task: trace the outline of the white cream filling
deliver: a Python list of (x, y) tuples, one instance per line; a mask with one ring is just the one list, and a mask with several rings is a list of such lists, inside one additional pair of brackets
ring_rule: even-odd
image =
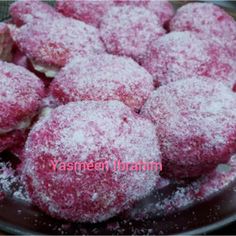
[(23, 130), (29, 127), (31, 123), (31, 119), (29, 118), (26, 119), (18, 123), (14, 128), (8, 129), (0, 129), (0, 135), (8, 133), (14, 130)]
[[(24, 130), (30, 127), (32, 119), (30, 118), (28, 118), (20, 122), (14, 127), (10, 129), (0, 129), (0, 135), (3, 135), (15, 130)], [(43, 109), (42, 110), (40, 114), (39, 113), (39, 118), (43, 118), (48, 116), (52, 110), (52, 109), (47, 107)]]
[(35, 62), (32, 59), (31, 62), (35, 70), (45, 74), (46, 76), (46, 77), (50, 78), (54, 78), (58, 72), (59, 70), (59, 68), (58, 67), (50, 66), (39, 64)]
[(40, 118), (44, 118), (50, 115), (50, 114), (53, 109), (49, 107), (44, 107), (46, 108), (43, 108), (39, 116)]

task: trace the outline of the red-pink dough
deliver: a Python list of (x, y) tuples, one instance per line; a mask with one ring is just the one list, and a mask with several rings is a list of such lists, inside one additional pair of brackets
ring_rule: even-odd
[(17, 47), (13, 50), (12, 55), (12, 63), (16, 65), (21, 66), (25, 68), (33, 73), (39, 78), (42, 80), (45, 86), (45, 88), (48, 88), (52, 80), (52, 78), (47, 78), (45, 74), (40, 72), (36, 70), (35, 69), (30, 61), (24, 53), (22, 53)]
[(12, 18), (12, 22), (18, 26), (31, 22), (36, 19), (39, 19), (46, 20), (50, 21), (51, 18), (58, 18), (63, 16), (57, 12), (56, 11), (52, 6), (39, 0), (21, 0), (13, 3), (11, 5), (9, 9), (9, 12)]
[(223, 82), (232, 88), (236, 80), (236, 70), (234, 61), (224, 49), (221, 45), (214, 41), (199, 38), (194, 32), (172, 32), (162, 37), (155, 41), (153, 41), (144, 59), (141, 64), (145, 68), (153, 75), (156, 86), (163, 85), (185, 78), (190, 78), (193, 76), (204, 76), (214, 80)]
[(8, 149), (13, 148), (13, 146), (16, 146), (21, 145), (21, 144), (25, 138), (25, 132), (22, 130), (15, 130), (4, 134), (0, 134), (0, 153), (5, 150)]
[(12, 60), (11, 62), (16, 65), (23, 67), (27, 69), (29, 69), (29, 64), (27, 56), (23, 53), (17, 48), (15, 48), (12, 53)]
[(192, 31), (198, 33), (202, 33), (208, 35), (209, 37), (232, 38), (236, 38), (236, 23), (233, 17), (229, 15), (229, 14), (219, 7), (211, 3), (190, 3), (185, 5), (178, 9), (175, 15), (170, 22), (170, 31)]
[(15, 143), (14, 144), (12, 147), (10, 147), (9, 151), (15, 156), (17, 157), (21, 160), (23, 160), (24, 147), (26, 139), (22, 139), (19, 143), (19, 141)]
[(164, 34), (165, 34), (165, 30), (163, 29), (159, 20), (157, 16), (153, 13), (145, 8), (132, 6), (123, 6), (119, 7), (115, 7), (111, 8), (103, 18), (100, 28), (101, 37), (103, 41), (108, 52), (113, 54), (129, 56), (133, 58), (134, 60), (139, 61), (144, 58), (149, 45), (153, 40), (158, 38)]
[[(49, 113), (34, 126), (30, 133), (25, 146), (23, 169), (27, 188), (34, 204), (47, 213), (54, 217), (72, 221), (87, 222), (96, 222), (105, 220), (117, 214), (123, 210), (131, 206), (134, 201), (147, 195), (154, 188), (156, 179), (158, 178), (158, 172), (154, 171), (113, 171), (113, 160), (134, 163), (139, 161), (148, 162), (160, 162), (159, 150), (153, 124), (149, 121), (132, 112), (129, 108), (119, 101), (97, 102), (89, 102), (76, 102), (63, 105), (53, 110)], [(51, 162), (57, 161), (62, 162), (90, 162), (95, 163), (107, 161), (110, 167), (108, 171), (98, 170), (89, 170), (65, 171), (58, 169), (56, 173), (52, 168)]]
[(0, 61), (0, 135), (11, 131), (17, 129), (23, 129), (30, 121), (30, 120), (35, 114), (41, 106), (42, 99), (44, 95), (44, 86), (42, 82), (32, 73), (28, 71), (24, 68), (10, 63)]
[(60, 103), (64, 104), (72, 101), (89, 100), (99, 101), (114, 100), (120, 100), (128, 106), (135, 110), (139, 110), (147, 99), (153, 90), (153, 78), (144, 68), (140, 66), (130, 58), (115, 56), (107, 54), (91, 56), (81, 58), (76, 58), (64, 67), (57, 75), (51, 84), (50, 89), (51, 93)]
[(236, 95), (227, 87), (223, 83), (208, 80), (204, 78), (193, 78), (170, 83), (159, 88), (151, 95), (142, 109), (141, 114), (150, 119), (155, 123), (156, 131), (160, 144), (163, 166), (163, 174), (167, 176), (175, 178), (192, 177), (197, 177), (208, 172), (215, 167), (217, 164), (227, 162), (231, 154), (236, 151), (236, 106), (235, 108)]
[(98, 32), (96, 28), (74, 19), (69, 18), (65, 18), (46, 20), (35, 20), (31, 23), (29, 23), (14, 31), (14, 38), (20, 50), (25, 53), (27, 57), (39, 64), (55, 67), (62, 67), (71, 60), (74, 56), (84, 56), (89, 54), (93, 54), (100, 53), (104, 52), (104, 48), (102, 42), (100, 41)]
[(211, 3), (190, 3), (183, 6), (177, 10), (176, 15), (171, 19), (169, 27), (171, 31), (190, 31), (198, 33), (203, 37), (207, 38), (211, 38), (220, 42), (231, 55), (236, 59), (236, 23), (233, 17), (231, 16), (225, 11), (218, 6)]
[(174, 13), (174, 9), (172, 5), (169, 1), (163, 0), (159, 1), (159, 0), (121, 0), (115, 0), (115, 2), (119, 5), (123, 5), (127, 4), (128, 5), (132, 5), (142, 7), (144, 7), (151, 11), (155, 13), (158, 18), (159, 18), (162, 25), (164, 25), (169, 22), (169, 20), (173, 17)]
[(62, 0), (57, 0), (56, 3), (56, 8), (59, 12), (68, 17), (72, 17), (76, 19), (80, 20), (88, 24), (90, 24), (96, 27), (99, 27), (102, 18), (106, 13), (114, 4), (112, 0), (76, 0), (72, 1)]

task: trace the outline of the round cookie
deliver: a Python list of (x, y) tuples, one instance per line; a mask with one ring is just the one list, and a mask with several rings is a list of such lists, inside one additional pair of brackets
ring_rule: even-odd
[[(153, 124), (146, 119), (139, 116), (122, 103), (118, 101), (100, 102), (93, 102), (75, 102), (60, 106), (50, 112), (32, 128), (25, 146), (23, 168), (24, 178), (31, 198), (34, 204), (47, 213), (54, 217), (77, 222), (96, 222), (105, 220), (117, 214), (123, 210), (131, 206), (133, 202), (147, 195), (154, 187), (159, 173), (155, 171), (139, 171), (131, 170), (123, 171), (119, 169), (114, 170), (114, 161), (125, 163), (150, 162), (160, 162), (159, 151)], [(87, 162), (94, 166), (88, 169), (84, 167)], [(72, 163), (70, 169), (64, 170), (63, 165), (68, 167), (68, 163)], [(94, 169), (95, 162), (102, 168)], [(75, 167), (76, 163), (84, 163), (84, 165)], [(108, 168), (101, 166), (107, 162)]]
[(88, 24), (90, 24), (96, 27), (99, 27), (102, 18), (106, 13), (114, 4), (112, 0), (106, 1), (108, 0), (87, 0), (73, 1), (61, 0), (57, 0), (56, 3), (56, 8), (59, 12), (68, 17), (72, 17), (76, 19), (80, 20)]
[(51, 94), (59, 103), (64, 104), (72, 101), (91, 100), (98, 101), (115, 100), (119, 100), (121, 101), (131, 108), (137, 111), (141, 108), (146, 100), (154, 89), (152, 76), (142, 67), (140, 66), (130, 58), (115, 56), (107, 54), (102, 54), (100, 55), (95, 55), (82, 58), (75, 58), (60, 71), (52, 82), (50, 88)]
[(21, 26), (27, 23), (31, 22), (36, 19), (49, 20), (52, 18), (57, 18), (62, 17), (62, 15), (55, 11), (55, 9), (51, 6), (50, 5), (39, 0), (21, 0), (15, 2), (10, 5), (9, 12), (12, 18), (12, 22), (18, 26)]
[(220, 44), (214, 41), (200, 38), (195, 33), (186, 31), (184, 32), (172, 32), (152, 42), (146, 56), (141, 64), (145, 68), (153, 75), (156, 86), (163, 85), (185, 78), (190, 78), (193, 76), (204, 76), (217, 81), (223, 82), (232, 88), (234, 86), (236, 79), (236, 72), (234, 60), (229, 55)]
[(150, 119), (155, 123), (157, 135), (160, 143), (160, 147), (162, 155), (163, 169), (163, 175), (175, 178), (197, 177), (208, 172), (220, 163), (225, 163), (236, 150), (236, 106), (235, 108), (236, 95), (227, 87), (223, 83), (208, 80), (204, 78), (191, 78), (170, 83), (159, 88), (151, 95), (142, 109), (141, 114)]
[(159, 18), (162, 25), (166, 25), (173, 16), (174, 14), (174, 9), (172, 5), (169, 1), (163, 0), (159, 1), (155, 0), (135, 0), (137, 1), (131, 0), (116, 0), (114, 1), (118, 4), (116, 5), (133, 5), (135, 6), (144, 7), (149, 10), (155, 13), (158, 18)]
[(162, 27), (160, 22), (158, 18), (155, 14), (148, 10), (142, 7), (130, 6), (123, 6), (119, 7), (115, 7), (111, 8), (103, 18), (101, 24), (100, 29), (101, 37), (103, 41), (108, 52), (113, 54), (127, 56), (131, 57), (138, 62), (145, 57), (148, 48), (150, 43), (154, 40), (165, 34), (165, 30)]
[(74, 19), (63, 17), (65, 18), (51, 19), (50, 21), (40, 20), (35, 20), (31, 23), (29, 23), (14, 31), (14, 38), (19, 48), (33, 63), (36, 70), (43, 72), (49, 77), (54, 77), (58, 70), (70, 61), (74, 56), (85, 56), (91, 54), (101, 53), (105, 50), (101, 41), (100, 41), (98, 32), (96, 28)]
[(30, 125), (32, 117), (36, 114), (40, 107), (44, 96), (44, 86), (42, 82), (33, 74), (28, 71), (24, 68), (10, 63), (0, 61), (0, 128), (0, 150), (2, 151), (10, 146), (16, 142), (19, 136)]
[(236, 24), (234, 18), (221, 8), (211, 3), (190, 3), (185, 5), (178, 9), (175, 15), (170, 22), (169, 27), (171, 31), (190, 31), (198, 33), (202, 37), (207, 39), (211, 38), (224, 46), (226, 51), (232, 56), (236, 59)]
[(236, 24), (234, 19), (229, 14), (219, 7), (211, 3), (190, 3), (183, 6), (178, 9), (175, 15), (170, 22), (169, 26), (171, 31), (190, 31), (205, 34), (209, 37), (231, 38), (235, 38), (236, 32)]

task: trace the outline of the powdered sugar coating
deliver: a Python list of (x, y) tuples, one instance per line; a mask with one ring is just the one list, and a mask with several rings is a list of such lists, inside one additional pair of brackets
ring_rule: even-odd
[(105, 14), (114, 4), (112, 0), (106, 1), (108, 0), (76, 0), (72, 1), (62, 0), (57, 0), (56, 3), (56, 9), (64, 15), (70, 17), (80, 20), (88, 24), (90, 24), (96, 27), (99, 27), (102, 18)]
[[(10, 162), (3, 162), (4, 160), (4, 155), (0, 156), (0, 196), (2, 192), (3, 194), (3, 198), (11, 196), (14, 199), (18, 201), (23, 201), (26, 203), (31, 203), (31, 201), (27, 193), (24, 188), (21, 178), (21, 176), (13, 167)], [(20, 166), (16, 167), (20, 169)], [(4, 199), (0, 199), (0, 201), (2, 200)]]
[(0, 125), (0, 133), (8, 132), (15, 129), (19, 129), (24, 128), (29, 121), (28, 121), (37, 111), (41, 105), (41, 101), (44, 95), (44, 86), (42, 82), (35, 75), (28, 71), (24, 68), (10, 63), (0, 61)]
[(97, 29), (80, 21), (69, 18), (64, 17), (59, 19), (51, 19), (50, 21), (44, 20), (35, 20), (31, 23), (26, 24), (19, 29), (14, 32), (14, 37), (18, 46), (22, 52), (26, 54), (27, 57), (39, 64), (44, 64), (48, 66), (52, 66), (61, 67), (68, 63), (73, 57), (78, 56), (84, 56), (89, 54), (93, 54), (100, 53), (104, 52), (104, 48), (102, 43), (99, 38), (99, 35)]
[(138, 61), (142, 59), (145, 55), (147, 49), (149, 45), (153, 40), (158, 38), (166, 32), (162, 27), (157, 16), (153, 13), (146, 9), (141, 7), (127, 6), (122, 6), (120, 7), (115, 7), (111, 8), (103, 18), (100, 28), (101, 37), (105, 45), (108, 52), (113, 54), (129, 56)]
[(185, 31), (187, 32), (172, 32), (160, 38), (152, 43), (145, 58), (141, 64), (153, 75), (156, 85), (162, 85), (185, 78), (190, 78), (193, 76), (203, 76), (208, 77), (217, 81), (223, 82), (232, 88), (236, 80), (236, 73), (235, 64), (233, 60), (220, 44), (214, 41), (200, 38), (194, 33)]
[(141, 7), (144, 7), (153, 12), (154, 12), (159, 19), (162, 25), (164, 25), (173, 17), (174, 13), (174, 9), (172, 5), (169, 1), (163, 0), (160, 1), (156, 0), (135, 0), (137, 1), (131, 0), (115, 0), (115, 2), (119, 5), (125, 5), (123, 4), (133, 5)]
[(12, 18), (13, 23), (17, 25), (18, 26), (31, 22), (35, 19), (49, 20), (52, 18), (57, 18), (62, 17), (62, 15), (55, 11), (55, 9), (51, 6), (50, 5), (39, 0), (22, 0), (12, 3), (9, 9), (9, 12)]
[(185, 177), (196, 177), (207, 172), (217, 166), (217, 164), (227, 162), (230, 156), (236, 149), (236, 113), (235, 102), (236, 96), (229, 88), (218, 82), (208, 80), (204, 78), (192, 78), (191, 80), (187, 79), (174, 82), (159, 88), (149, 97), (141, 112), (144, 116), (150, 118), (155, 124), (158, 137), (159, 138), (163, 164), (163, 173), (167, 176), (180, 178)]
[(236, 61), (236, 38), (231, 40), (223, 39), (218, 40), (218, 42), (222, 44), (222, 45), (229, 54), (230, 58), (231, 56), (233, 60)]
[(218, 6), (211, 3), (190, 3), (185, 5), (178, 9), (176, 15), (171, 19), (169, 27), (171, 31), (190, 31), (198, 33), (202, 37), (211, 38), (221, 43), (234, 59), (236, 59), (236, 23), (233, 17), (226, 12)]
[(160, 161), (154, 126), (147, 120), (138, 116), (122, 103), (118, 101), (110, 101), (108, 102), (81, 102), (71, 103), (58, 107), (48, 114), (33, 127), (26, 142), (24, 158), (25, 157), (24, 170), (27, 187), (34, 203), (43, 210), (54, 217), (61, 218), (73, 221), (90, 222), (102, 221), (113, 216), (129, 206), (134, 201), (148, 194), (154, 188), (156, 179), (158, 177), (157, 172), (135, 171), (127, 171), (127, 172), (108, 170), (110, 171), (89, 171), (83, 170), (76, 173), (73, 171), (56, 172), (49, 169), (50, 160), (77, 162), (85, 161), (89, 162), (108, 161), (109, 164), (115, 160), (120, 160), (124, 162), (136, 162), (140, 160), (147, 161)]
[(234, 19), (229, 14), (219, 7), (211, 3), (190, 3), (185, 5), (178, 9), (175, 15), (170, 22), (170, 31), (192, 31), (198, 33), (202, 33), (208, 35), (209, 37), (213, 37), (228, 38), (228, 39), (233, 38), (235, 39), (236, 31), (236, 24)]
[[(161, 195), (160, 190), (157, 192), (156, 197), (154, 201), (148, 202), (145, 207), (137, 208), (132, 209), (130, 215), (133, 219), (138, 220), (143, 219), (147, 220), (147, 216), (161, 216), (169, 214), (178, 213), (189, 208), (198, 203), (209, 200), (212, 197), (218, 194), (223, 192), (224, 190), (232, 188), (232, 186), (236, 179), (236, 159), (234, 155), (227, 164), (220, 164), (217, 168), (210, 172), (196, 179), (191, 181), (187, 180), (175, 181), (171, 181), (168, 179), (161, 179), (162, 182), (169, 182), (170, 186), (175, 185), (174, 192), (172, 186), (172, 191), (168, 191), (168, 193), (166, 196), (166, 188)], [(194, 216), (194, 209), (193, 211), (192, 211)]]
[(77, 58), (73, 60), (62, 69), (57, 75), (51, 84), (50, 89), (51, 93), (60, 103), (64, 104), (72, 101), (89, 100), (99, 101), (114, 100), (119, 100), (123, 102), (128, 106), (135, 110), (139, 110), (154, 89), (153, 84), (153, 78), (149, 73), (130, 58), (114, 56), (107, 54), (102, 54), (100, 55), (90, 56), (83, 58)]

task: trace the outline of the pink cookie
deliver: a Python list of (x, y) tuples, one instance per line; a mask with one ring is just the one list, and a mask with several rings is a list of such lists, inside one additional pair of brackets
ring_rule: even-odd
[(103, 17), (100, 29), (102, 39), (105, 45), (108, 52), (113, 54), (129, 56), (138, 61), (144, 58), (149, 45), (153, 40), (158, 38), (166, 32), (162, 27), (157, 16), (153, 13), (146, 9), (141, 7), (125, 6), (119, 7), (114, 7), (109, 10), (107, 14)]
[(177, 10), (176, 14), (170, 22), (170, 30), (175, 31), (192, 31), (198, 33), (202, 33), (207, 35), (210, 37), (231, 38), (235, 38), (236, 32), (236, 25), (235, 20), (222, 9), (219, 7), (211, 3), (190, 3), (183, 6)]
[(53, 81), (50, 87), (51, 94), (61, 103), (64, 104), (72, 101), (89, 100), (99, 101), (114, 100), (119, 100), (123, 102), (128, 106), (135, 110), (139, 110), (154, 89), (153, 84), (153, 78), (149, 73), (130, 58), (114, 56), (107, 54), (99, 55), (86, 57), (82, 59), (80, 57), (73, 60), (59, 72)]
[(58, 69), (68, 63), (74, 56), (85, 56), (89, 54), (104, 53), (104, 48), (102, 42), (100, 41), (97, 29), (80, 21), (65, 17), (65, 18), (46, 20), (35, 20), (31, 23), (25, 25), (13, 32), (15, 40), (20, 50), (29, 58), (33, 61), (35, 69), (45, 73), (49, 77), (54, 77)]
[(12, 18), (13, 23), (17, 25), (18, 26), (28, 23), (34, 20), (35, 19), (41, 19), (48, 20), (51, 18), (57, 18), (63, 16), (57, 12), (56, 12), (54, 8), (48, 4), (41, 2), (43, 1), (37, 0), (21, 0), (13, 3), (11, 5), (9, 9), (10, 14)]
[(57, 0), (56, 3), (56, 9), (64, 15), (70, 17), (80, 20), (88, 24), (90, 24), (96, 27), (99, 27), (102, 18), (106, 13), (114, 4), (112, 0), (76, 0), (72, 1), (62, 0)]
[(211, 169), (215, 168), (217, 164), (227, 162), (229, 158), (236, 150), (236, 105), (235, 107), (236, 95), (230, 89), (219, 82), (212, 81), (202, 78), (193, 78), (170, 83), (155, 90), (144, 106), (141, 112), (145, 117), (149, 118), (155, 123), (157, 135), (159, 139), (162, 156), (163, 168), (163, 175), (174, 178), (195, 177), (208, 173)]
[[(160, 162), (159, 153), (154, 127), (152, 123), (132, 112), (129, 108), (119, 101), (95, 102), (79, 102), (66, 104), (55, 109), (50, 112), (34, 126), (29, 135), (25, 148), (23, 168), (24, 177), (27, 188), (34, 204), (47, 213), (54, 217), (72, 221), (89, 222), (96, 222), (105, 220), (117, 214), (123, 210), (131, 206), (133, 202), (147, 195), (154, 187), (159, 174), (156, 171), (114, 170), (114, 161), (134, 163), (141, 161), (146, 163), (155, 162)], [(76, 162), (82, 164), (91, 163), (90, 170), (81, 166), (74, 167)], [(63, 165), (68, 167), (68, 163), (71, 163), (72, 170), (63, 170)], [(91, 168), (97, 163), (97, 169)], [(55, 171), (54, 166), (57, 161), (57, 167)]]
[(229, 15), (229, 14), (219, 7), (210, 3), (189, 3), (178, 9), (176, 14), (170, 22), (170, 27), (169, 25), (171, 31), (190, 31), (198, 33), (203, 37), (207, 38), (211, 38), (220, 42), (231, 55), (236, 59), (236, 24), (234, 18)]
[(236, 71), (235, 64), (233, 60), (220, 44), (212, 40), (200, 39), (197, 34), (190, 32), (171, 32), (152, 43), (149, 49), (146, 57), (141, 64), (153, 75), (156, 86), (163, 85), (185, 78), (190, 78), (193, 76), (204, 76), (219, 81), (223, 82), (232, 88), (236, 80)]
[(30, 124), (31, 119), (39, 109), (41, 105), (42, 99), (44, 95), (44, 87), (42, 82), (33, 74), (28, 71), (24, 68), (16, 65), (4, 62), (0, 62), (0, 126), (0, 135), (4, 135), (9, 132), (16, 130), (23, 130), (27, 128)]
[(173, 17), (174, 13), (174, 9), (172, 5), (169, 1), (163, 0), (159, 1), (159, 0), (121, 0), (115, 0), (115, 2), (119, 5), (132, 5), (142, 7), (144, 7), (151, 11), (155, 13), (160, 20), (161, 24), (164, 25), (169, 22), (169, 20)]

